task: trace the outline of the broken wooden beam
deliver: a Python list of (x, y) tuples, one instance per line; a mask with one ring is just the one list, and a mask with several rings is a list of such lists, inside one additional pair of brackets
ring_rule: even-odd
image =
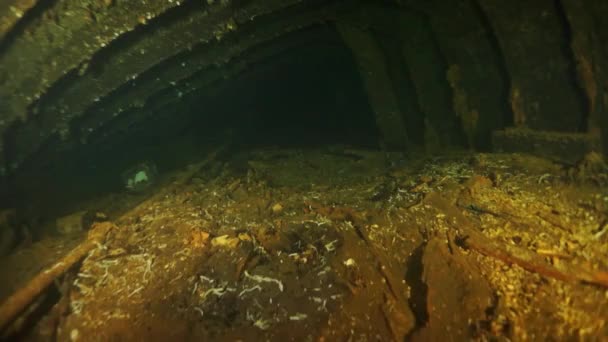
[(589, 270), (575, 265), (562, 262), (563, 266), (559, 268), (546, 262), (543, 256), (523, 248), (498, 243), (486, 237), (481, 233), (467, 227), (458, 235), (457, 242), (461, 247), (473, 250), (483, 255), (497, 259), (509, 265), (515, 264), (528, 271), (536, 273), (546, 277), (573, 283), (584, 283), (598, 285), (608, 288), (608, 273), (606, 272)]
[(523, 248), (500, 243), (484, 235), (474, 227), (472, 222), (462, 213), (458, 207), (436, 193), (431, 193), (425, 198), (424, 202), (442, 211), (448, 218), (447, 222), (457, 231), (456, 240), (459, 246), (463, 248), (473, 250), (485, 256), (497, 259), (509, 265), (515, 264), (530, 272), (536, 273), (546, 277), (574, 283), (592, 284), (608, 288), (608, 272), (593, 270), (572, 263), (562, 262), (559, 267), (547, 263), (544, 256)]
[(88, 253), (101, 243), (102, 245), (109, 231), (117, 227), (111, 222), (102, 222), (94, 224), (88, 234), (87, 239), (76, 247), (59, 261), (49, 268), (41, 272), (31, 280), (23, 287), (7, 299), (0, 307), (0, 332), (4, 331), (7, 327), (33, 303), (55, 280), (88, 255)]

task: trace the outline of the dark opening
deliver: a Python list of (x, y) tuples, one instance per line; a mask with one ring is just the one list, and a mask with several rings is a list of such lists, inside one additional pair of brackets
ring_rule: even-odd
[[(11, 194), (11, 201), (24, 205), (32, 200), (28, 194), (36, 193), (35, 199), (50, 218), (74, 210), (73, 204), (109, 191), (121, 192), (125, 189), (120, 174), (140, 161), (153, 162), (161, 174), (200, 160), (208, 151), (206, 147), (224, 145), (229, 147), (229, 153), (234, 154), (261, 147), (308, 148), (339, 144), (354, 147), (377, 148), (379, 139), (379, 132), (352, 54), (335, 30), (328, 26), (319, 26), (292, 34), (270, 43), (279, 46), (290, 39), (289, 48), (278, 49), (275, 54), (265, 52), (240, 72), (193, 93), (184, 95), (174, 90), (170, 93), (174, 100), (169, 105), (149, 107), (122, 114), (95, 132), (87, 143), (35, 157), (35, 163), (44, 163), (44, 167), (30, 167), (19, 174), (21, 181), (16, 180), (15, 193)], [(222, 73), (230, 67), (221, 66), (207, 72)], [(275, 51), (267, 46), (255, 48)], [(242, 63), (238, 58), (228, 64)], [(204, 72), (198, 76), (206, 77)]]
[[(110, 172), (95, 172), (95, 174), (114, 174), (130, 165), (137, 159), (154, 161), (161, 172), (181, 167), (201, 156), (201, 148), (208, 145), (228, 144), (235, 151), (257, 147), (277, 147), (298, 148), (317, 147), (332, 144), (339, 144), (367, 148), (377, 148), (379, 139), (379, 132), (351, 51), (345, 46), (336, 31), (323, 25), (281, 38), (285, 40), (296, 39), (303, 43), (277, 53), (268, 55), (250, 64), (240, 73), (229, 79), (220, 81), (182, 98), (179, 92), (172, 94), (176, 99), (171, 105), (159, 107), (150, 119), (137, 121), (119, 136), (109, 136), (88, 147), (87, 155), (94, 149), (95, 165), (105, 163), (116, 169)], [(99, 136), (112, 129), (112, 124), (106, 130), (100, 130)], [(285, 43), (280, 41), (271, 43), (275, 45)]]
[(297, 147), (316, 146), (332, 143), (341, 143), (369, 147), (376, 146), (378, 136), (373, 115), (365, 94), (350, 51), (345, 46), (324, 44), (324, 46), (302, 46), (287, 52), (254, 66), (234, 80), (215, 98), (210, 101), (200, 100), (192, 110), (197, 124), (192, 128), (199, 133), (210, 127), (219, 127), (234, 130), (236, 140), (249, 146), (262, 145), (279, 145), (287, 147)]

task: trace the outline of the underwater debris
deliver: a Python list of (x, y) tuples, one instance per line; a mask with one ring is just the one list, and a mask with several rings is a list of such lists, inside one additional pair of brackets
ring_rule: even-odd
[(262, 291), (262, 288), (258, 285), (256, 285), (250, 288), (246, 288), (241, 291), (238, 296), (241, 297), (245, 294), (251, 292), (256, 291), (254, 290)]
[(80, 283), (78, 279), (76, 279), (73, 283), (73, 285), (77, 287), (80, 290), (81, 294), (86, 295), (92, 292), (92, 288)]
[(211, 284), (213, 284), (215, 281), (215, 279), (210, 278), (203, 275), (200, 275), (199, 278), (201, 282), (207, 282)]
[(469, 219), (457, 211), (450, 208), (452, 206), (444, 199), (435, 194), (427, 196), (426, 203), (432, 203), (435, 207), (443, 209), (447, 212), (452, 212), (451, 222), (458, 223), (458, 231), (457, 242), (461, 247), (474, 250), (485, 256), (492, 257), (502, 261), (508, 265), (515, 264), (528, 271), (537, 273), (547, 277), (574, 283), (585, 283), (598, 285), (608, 288), (608, 272), (606, 272), (584, 268), (574, 264), (568, 265), (563, 262), (557, 267), (546, 262), (542, 256), (521, 247), (506, 244), (502, 245), (497, 241), (492, 240), (473, 228)]
[(81, 232), (85, 229), (84, 224), (84, 217), (89, 212), (85, 211), (79, 211), (63, 217), (56, 219), (56, 228), (58, 232), (62, 234), (67, 235), (73, 234)]
[(137, 267), (142, 271), (143, 275), (142, 277), (144, 282), (146, 282), (149, 280), (149, 276), (152, 272), (152, 265), (154, 262), (154, 256), (151, 255), (147, 253), (142, 253), (144, 254), (136, 254), (130, 255), (126, 258), (129, 259), (133, 259), (138, 260), (144, 264), (140, 266)]
[(546, 172), (546, 174), (541, 175), (538, 180), (538, 184), (541, 184), (548, 183), (548, 179), (552, 178), (554, 176)]
[[(307, 223), (311, 223), (316, 225), (319, 227), (326, 225), (330, 225), (334, 222), (331, 219), (325, 216), (318, 214), (315, 220), (305, 220), (301, 221), (302, 224)], [(312, 212), (312, 209), (308, 209), (311, 210)]]
[(72, 300), (71, 302), (70, 300), (70, 308), (72, 313), (76, 315), (78, 315), (82, 312), (84, 305), (83, 301), (76, 300)]
[(248, 310), (246, 313), (246, 320), (251, 321), (253, 326), (261, 330), (266, 330), (271, 327), (271, 323), (269, 320), (265, 320), (261, 318), (255, 318)]
[(202, 309), (198, 307), (193, 307), (194, 310), (198, 312), (201, 316), (202, 317), (204, 317), (204, 313), (203, 309)]
[(70, 340), (72, 341), (76, 341), (80, 338), (80, 334), (78, 329), (72, 329), (70, 332)]
[(195, 248), (200, 248), (205, 247), (209, 239), (210, 235), (210, 234), (206, 232), (193, 229), (189, 240), (185, 239), (183, 241), (185, 245), (190, 245)]
[(136, 192), (142, 191), (146, 189), (155, 182), (158, 172), (155, 164), (151, 162), (143, 162), (134, 166), (123, 172), (121, 176), (125, 189)]
[[(431, 329), (456, 337), (456, 328), (471, 338), (519, 336), (527, 329), (542, 329), (529, 324), (532, 314), (540, 323), (563, 316), (567, 329), (580, 327), (586, 338), (604, 330), (606, 325), (590, 316), (596, 311), (602, 315), (606, 309), (584, 306), (606, 300), (604, 288), (561, 282), (481, 254), (465, 244), (474, 242), (467, 229), (475, 229), (501, 248), (512, 245), (536, 254), (536, 258), (560, 270), (572, 264), (604, 268), (602, 256), (607, 229), (605, 211), (608, 201), (601, 190), (581, 203), (558, 198), (571, 206), (558, 206), (546, 194), (547, 183), (559, 193), (563, 177), (553, 176), (538, 184), (539, 177), (550, 171), (529, 172), (505, 169), (497, 157), (488, 155), (481, 172), (461, 163), (435, 159), (423, 166), (436, 172), (432, 177), (411, 171), (396, 177), (397, 193), (379, 202), (370, 201), (364, 190), (384, 176), (359, 184), (329, 189), (313, 186), (313, 190), (302, 193), (289, 188), (269, 188), (269, 184), (240, 181), (243, 193), (228, 199), (224, 185), (237, 183), (232, 173), (186, 185), (170, 185), (167, 190), (119, 221), (121, 229), (104, 241), (100, 239), (75, 275), (78, 283), (71, 292), (61, 338), (68, 340), (71, 328), (80, 330), (80, 341), (99, 331), (106, 332), (132, 317), (170, 330), (175, 328), (156, 321), (160, 315), (182, 315), (191, 326), (207, 328), (204, 340), (220, 339), (236, 332), (271, 340), (288, 333), (302, 340), (317, 332), (327, 340), (347, 340), (351, 333), (369, 339), (400, 340), (419, 329), (408, 310), (412, 308), (417, 320), (432, 315)], [(455, 264), (441, 261), (453, 259), (482, 270), (472, 277), (464, 273), (456, 286), (446, 278)], [(458, 329), (450, 323), (453, 317), (444, 313), (475, 304), (487, 305), (488, 310), (464, 318)], [(473, 302), (479, 292), (477, 278), (488, 280), (491, 290), (488, 300)], [(464, 302), (451, 302), (442, 308), (443, 298), (458, 298), (461, 289), (470, 289)], [(557, 297), (560, 307), (543, 306), (541, 300), (527, 304), (544, 294), (546, 302)], [(571, 239), (562, 228), (569, 218), (577, 239)], [(193, 232), (207, 240), (200, 250), (192, 241)], [(285, 207), (280, 217), (271, 211), (272, 203), (280, 203)], [(459, 224), (460, 214), (470, 219), (471, 226)], [(434, 200), (434, 195), (448, 202), (450, 207)], [(313, 192), (318, 204), (306, 202)], [(447, 259), (435, 255), (436, 250), (443, 250)], [(500, 173), (501, 181), (496, 183), (492, 172)], [(540, 192), (532, 197), (528, 186)], [(140, 337), (148, 333), (132, 328)], [(236, 244), (232, 247), (221, 247), (221, 243)], [(214, 322), (231, 322), (229, 327)], [(211, 241), (220, 236), (213, 249)], [(474, 178), (459, 178), (470, 173)], [(419, 192), (408, 197), (413, 188)]]
[(354, 259), (352, 258), (350, 258), (346, 260), (342, 263), (347, 267), (352, 267), (356, 266), (356, 263)]
[(608, 231), (608, 222), (606, 222), (594, 233), (593, 238), (593, 239), (598, 240), (600, 240)]
[(211, 245), (215, 247), (221, 247), (225, 248), (232, 249), (236, 248), (240, 242), (240, 239), (236, 237), (229, 237), (229, 235), (222, 235), (211, 240)]
[(253, 325), (258, 328), (262, 330), (266, 330), (271, 326), (270, 321), (261, 319), (259, 319), (254, 321)]
[(140, 292), (144, 289), (144, 286), (140, 286), (127, 295), (127, 298), (129, 298)]
[(274, 214), (278, 214), (282, 212), (283, 210), (283, 206), (279, 203), (277, 203), (273, 205), (271, 209)]
[(89, 232), (86, 240), (72, 250), (59, 261), (49, 268), (39, 273), (32, 279), (4, 302), (0, 307), (0, 331), (4, 329), (7, 325), (11, 323), (55, 281), (58, 277), (62, 275), (73, 266), (85, 258), (91, 251), (104, 242), (109, 232), (117, 228), (113, 223), (107, 222), (102, 223), (95, 223)]
[(310, 300), (319, 305), (317, 308), (317, 311), (322, 311), (326, 312), (328, 311), (327, 306), (327, 299), (326, 299), (319, 297), (309, 297)]
[(289, 317), (289, 320), (292, 321), (299, 321), (304, 320), (308, 318), (308, 315), (301, 313), (296, 313), (296, 314)]
[(327, 274), (330, 270), (331, 272), (331, 267), (329, 266), (325, 266), (322, 270), (317, 273), (318, 276), (321, 276)]
[(334, 240), (324, 245), (324, 249), (325, 248), (327, 252), (331, 252), (335, 250), (336, 248), (336, 244), (338, 241), (339, 240)]
[(283, 284), (280, 280), (268, 277), (266, 277), (258, 275), (250, 275), (246, 270), (244, 273), (245, 277), (259, 283), (273, 283), (277, 284), (278, 287), (281, 292), (283, 292)]
[(201, 293), (201, 297), (204, 301), (210, 294), (217, 296), (217, 297), (221, 297), (228, 292), (236, 292), (236, 289), (234, 288), (227, 287), (227, 284), (224, 284), (224, 286), (217, 287), (215, 288), (211, 288), (206, 291), (202, 294)]

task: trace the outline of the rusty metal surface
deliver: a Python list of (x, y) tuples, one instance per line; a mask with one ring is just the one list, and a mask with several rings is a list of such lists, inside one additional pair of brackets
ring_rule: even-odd
[(568, 42), (567, 31), (554, 1), (546, 0), (525, 3), (490, 0), (479, 0), (480, 5), (489, 19), (502, 52), (511, 78), (511, 106), (516, 118), (516, 123), (534, 129), (541, 129), (561, 131), (571, 131), (583, 126), (584, 108), (580, 89), (574, 83), (575, 73), (574, 66), (566, 47)]
[(0, 64), (3, 70), (3, 86), (0, 90), (0, 97), (9, 99), (11, 105), (10, 112), (13, 116), (24, 118), (27, 114), (27, 107), (45, 93), (49, 87), (75, 68), (79, 68), (80, 72), (86, 71), (87, 63), (95, 53), (128, 32), (147, 23), (169, 9), (176, 6), (176, 1), (152, 1), (148, 2), (134, 1), (127, 2), (66, 0), (57, 2), (32, 21), (20, 36), (16, 38), (0, 57)]
[(0, 43), (23, 17), (27, 11), (36, 5), (40, 1), (36, 0), (6, 0), (0, 3), (0, 13), (4, 14), (0, 18)]
[[(0, 89), (0, 98), (7, 99), (7, 105), (1, 114), (5, 125), (0, 125), (0, 136), (16, 118), (27, 120), (27, 124), (20, 127), (13, 142), (17, 154), (12, 156), (11, 167), (15, 168), (29, 155), (37, 150), (50, 137), (57, 134), (64, 137), (68, 136), (70, 121), (82, 114), (87, 107), (128, 81), (135, 80), (139, 74), (181, 52), (191, 50), (197, 45), (221, 40), (222, 36), (239, 28), (235, 18), (246, 21), (292, 4), (285, 1), (271, 1), (241, 9), (237, 14), (228, 2), (218, 2), (211, 5), (190, 2), (180, 5), (185, 9), (177, 8), (169, 9), (180, 2), (160, 2), (155, 13), (147, 7), (144, 17), (136, 18), (142, 8), (126, 8), (118, 3), (109, 4), (106, 11), (113, 11), (114, 16), (107, 14), (107, 20), (125, 20), (125, 25), (106, 25), (98, 18), (89, 26), (85, 25), (78, 33), (96, 41), (92, 43), (83, 38), (76, 44), (70, 31), (64, 34), (72, 39), (64, 43), (70, 48), (58, 50), (57, 44), (50, 44), (47, 51), (44, 43), (49, 40), (34, 38), (15, 42), (13, 49), (9, 49), (0, 59), (5, 73), (15, 64), (25, 70), (38, 70), (38, 72), (10, 73), (2, 78), (7, 86)], [(37, 42), (41, 42), (41, 53), (31, 59), (23, 60), (17, 54), (33, 50)], [(51, 55), (50, 60), (43, 61), (45, 50)], [(53, 30), (47, 27), (52, 23), (36, 31)], [(64, 10), (63, 15), (74, 14), (68, 10)], [(109, 31), (109, 26), (122, 28)], [(79, 21), (69, 27), (78, 27)], [(128, 30), (138, 26), (134, 32)], [(158, 18), (161, 12), (168, 12)]]
[[(313, 22), (337, 20), (337, 12), (330, 6), (361, 6), (361, 11), (350, 19), (402, 41), (403, 62), (416, 91), (415, 97), (426, 120), (428, 136), (436, 135), (443, 145), (461, 144), (466, 133), (470, 145), (486, 140), (489, 132), (513, 121), (517, 124), (549, 130), (576, 131), (588, 126), (588, 131), (597, 131), (605, 106), (600, 96), (608, 86), (601, 83), (605, 51), (597, 48), (608, 34), (600, 22), (606, 6), (592, 2), (577, 5), (565, 0), (562, 14), (552, 1), (518, 4), (481, 0), (447, 6), (439, 2), (405, 1), (398, 7), (363, 4), (353, 1), (221, 1), (167, 0), (129, 1), (107, 0), (69, 0), (44, 2), (12, 0), (0, 3), (0, 38), (10, 32), (13, 36), (0, 45), (0, 175), (16, 169), (50, 141), (77, 135), (83, 141), (103, 124), (120, 113), (143, 107), (147, 99), (174, 87), (183, 92), (180, 82), (209, 67), (220, 67), (236, 56), (248, 53), (254, 46), (308, 26)], [(239, 36), (239, 43), (229, 48), (224, 41)], [(592, 29), (597, 35), (594, 41), (584, 40)], [(585, 101), (594, 104), (589, 112), (584, 107)], [(593, 17), (595, 24), (586, 24), (588, 16)], [(511, 94), (500, 88), (510, 84)]]
[(493, 41), (491, 27), (488, 27), (487, 19), (479, 9), (474, 1), (456, 1), (448, 3), (436, 0), (432, 1), (421, 2), (417, 5), (429, 16), (429, 22), (435, 34), (435, 38), (448, 66), (446, 72), (446, 77), (452, 91), (452, 101), (454, 109), (465, 132), (468, 145), (473, 148), (486, 149), (491, 139), (491, 132), (509, 123), (508, 119), (511, 114), (503, 102), (508, 90), (508, 75), (500, 49)]

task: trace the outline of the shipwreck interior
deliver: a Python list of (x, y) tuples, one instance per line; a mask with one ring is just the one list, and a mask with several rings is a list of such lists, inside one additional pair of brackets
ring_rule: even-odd
[(0, 4), (0, 276), (0, 340), (64, 341), (117, 340), (409, 340), (602, 340), (608, 336), (608, 26), (608, 3), (589, 0), (498, 1), (340, 0), (146, 0), (7, 0)]

